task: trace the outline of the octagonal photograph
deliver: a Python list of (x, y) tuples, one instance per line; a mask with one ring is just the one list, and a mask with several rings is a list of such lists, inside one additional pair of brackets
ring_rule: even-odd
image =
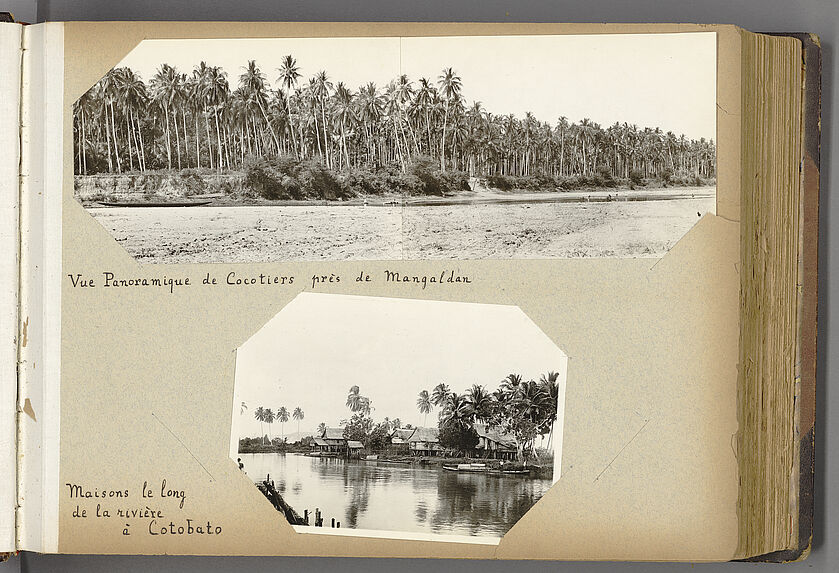
[(300, 293), (237, 350), (230, 455), (273, 507), (300, 533), (497, 543), (559, 478), (567, 362), (567, 355), (517, 306), (341, 295)]
[(660, 258), (706, 214), (716, 214), (716, 33), (409, 37), (145, 39), (76, 100), (73, 110), (74, 197), (130, 255), (143, 264), (348, 260)]

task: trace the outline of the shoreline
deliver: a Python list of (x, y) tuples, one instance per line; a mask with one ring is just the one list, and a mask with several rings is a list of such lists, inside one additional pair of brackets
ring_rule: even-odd
[[(87, 200), (77, 199), (85, 209), (154, 208), (170, 208), (166, 203), (178, 204), (178, 208), (195, 207), (315, 207), (319, 206), (334, 207), (409, 207), (557, 203), (571, 203), (625, 201), (660, 201), (684, 199), (712, 199), (717, 191), (715, 186), (698, 187), (669, 187), (633, 189), (625, 188), (532, 191), (528, 190), (502, 191), (484, 188), (438, 197), (404, 196), (396, 194), (386, 195), (366, 195), (344, 200), (313, 199), (309, 200), (278, 200), (256, 199), (237, 200), (228, 196), (208, 195), (195, 195), (174, 200), (163, 200), (157, 196), (144, 201), (126, 200), (123, 205), (105, 206), (98, 200)], [(196, 203), (210, 201), (209, 203), (181, 206), (185, 198)]]
[(417, 456), (403, 455), (389, 456), (385, 454), (378, 454), (376, 459), (353, 458), (349, 459), (343, 456), (311, 456), (308, 452), (298, 451), (282, 452), (278, 451), (246, 452), (239, 452), (239, 454), (249, 454), (253, 455), (264, 454), (291, 454), (316, 459), (341, 460), (347, 462), (367, 464), (384, 464), (388, 466), (419, 468), (426, 469), (436, 468), (440, 472), (444, 471), (444, 466), (455, 466), (459, 464), (486, 464), (486, 471), (467, 472), (471, 474), (497, 475), (499, 471), (530, 469), (530, 474), (517, 476), (520, 479), (552, 479), (553, 471), (552, 461), (550, 464), (531, 462), (526, 464), (522, 462), (489, 458), (434, 456)]

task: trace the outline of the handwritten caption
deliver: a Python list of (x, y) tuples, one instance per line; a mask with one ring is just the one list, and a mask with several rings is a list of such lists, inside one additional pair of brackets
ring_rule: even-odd
[(438, 273), (420, 274), (386, 270), (374, 273), (363, 270), (350, 275), (333, 272), (313, 274), (305, 277), (267, 273), (247, 273), (232, 271), (219, 273), (207, 272), (200, 276), (178, 275), (125, 276), (109, 271), (105, 271), (98, 275), (88, 275), (80, 273), (67, 273), (67, 279), (73, 289), (130, 289), (135, 288), (160, 289), (172, 294), (177, 290), (186, 289), (199, 285), (203, 287), (291, 287), (305, 280), (307, 289), (317, 290), (344, 283), (351, 282), (369, 285), (375, 283), (397, 284), (421, 290), (437, 286), (461, 286), (473, 284), (472, 277), (451, 269), (444, 269)]
[(186, 536), (198, 536), (223, 535), (223, 525), (211, 520), (201, 519), (188, 514), (186, 489), (172, 486), (165, 478), (159, 482), (152, 483), (145, 480), (140, 488), (103, 489), (76, 483), (65, 483), (66, 494), (72, 502), (72, 518), (80, 520), (108, 520), (114, 523), (116, 528), (121, 529), (124, 536), (138, 535), (161, 536), (171, 535)]

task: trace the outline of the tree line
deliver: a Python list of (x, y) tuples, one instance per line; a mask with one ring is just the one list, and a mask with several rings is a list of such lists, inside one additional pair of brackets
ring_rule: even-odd
[[(284, 423), (288, 422), (290, 414), (288, 410), (284, 405), (277, 408), (276, 413), (273, 409), (260, 406), (254, 410), (254, 418), (260, 422), (261, 434), (265, 438), (264, 424), (268, 424), (268, 438), (269, 444), (272, 440), (270, 436), (271, 430), (271, 425), (276, 421), (281, 424), (281, 440), (285, 441), (284, 428)], [(298, 434), (300, 421), (304, 420), (305, 414), (304, 412), (298, 405), (291, 414), (291, 418), (297, 421)], [(240, 406), (240, 415), (243, 415), (248, 409), (247, 404), (243, 401)]]
[[(554, 425), (556, 421), (559, 394), (558, 373), (549, 371), (537, 380), (524, 380), (520, 374), (510, 373), (495, 391), (489, 391), (484, 385), (474, 384), (462, 393), (455, 392), (443, 382), (436, 385), (431, 392), (422, 389), (416, 400), (416, 407), (423, 416), (423, 428), (427, 425), (427, 414), (438, 409), (437, 424), (440, 446), (457, 455), (469, 455), (479, 443), (475, 425), (479, 423), (515, 439), (519, 459), (525, 460), (533, 454), (537, 438), (547, 436), (547, 449), (551, 447)], [(382, 449), (389, 444), (393, 430), (402, 427), (401, 420), (385, 418), (376, 424), (371, 417), (373, 407), (370, 398), (361, 394), (359, 386), (355, 385), (349, 389), (346, 404), (352, 414), (348, 420), (342, 420), (345, 438), (360, 441), (366, 448), (374, 451)]]
[[(489, 391), (484, 385), (474, 384), (462, 393), (455, 392), (443, 382), (436, 385), (431, 392), (422, 389), (416, 400), (416, 407), (423, 416), (423, 426), (427, 426), (427, 415), (437, 409), (440, 446), (452, 452), (466, 454), (474, 449), (478, 441), (475, 424), (481, 424), (515, 438), (519, 459), (525, 459), (534, 453), (536, 438), (548, 436), (547, 446), (550, 450), (557, 415), (559, 388), (557, 372), (547, 372), (537, 380), (524, 380), (520, 374), (511, 373), (501, 382), (495, 391)], [(348, 391), (346, 403), (352, 417), (340, 421), (345, 438), (360, 441), (368, 450), (377, 451), (388, 446), (393, 431), (402, 427), (411, 428), (410, 424), (403, 425), (399, 418), (384, 418), (378, 423), (372, 419), (373, 406), (370, 398), (362, 394), (358, 385), (353, 385)], [(289, 412), (283, 405), (275, 411), (261, 406), (254, 410), (254, 418), (262, 424), (267, 422), (269, 429), (269, 442), (271, 424), (275, 421), (281, 422), (281, 431), (284, 436), (282, 425), (289, 420)], [(304, 418), (304, 411), (298, 405), (290, 416), (299, 424)], [(322, 434), (328, 426), (322, 421), (317, 428), (318, 435)], [(239, 414), (244, 414), (248, 408), (242, 401)]]
[(434, 78), (420, 78), (415, 83), (404, 73), (381, 87), (371, 82), (355, 89), (330, 79), (326, 71), (320, 71), (305, 81), (295, 58), (288, 54), (276, 71), (274, 85), (252, 59), (235, 79), (222, 69), (202, 61), (189, 74), (163, 63), (147, 83), (129, 67), (114, 68), (74, 104), (75, 169), (77, 174), (144, 172), (164, 169), (207, 168), (221, 172), (243, 169), (247, 158), (290, 157), (298, 161), (311, 160), (337, 173), (353, 169), (377, 170), (387, 167), (407, 171), (418, 158), (432, 158), (442, 172), (457, 170), (473, 177), (514, 176), (586, 177), (601, 173), (617, 178), (678, 176), (711, 178), (715, 175), (716, 150), (713, 140), (692, 139), (653, 127), (640, 127), (623, 122), (604, 127), (587, 118), (571, 123), (564, 115), (552, 123), (538, 119), (529, 111), (522, 118), (488, 112), (479, 101), (466, 102), (462, 80), (450, 66)]
[(467, 452), (474, 448), (479, 439), (473, 425), (479, 423), (515, 438), (519, 459), (526, 459), (534, 451), (536, 437), (548, 435), (547, 449), (551, 447), (554, 424), (557, 419), (558, 396), (559, 392), (558, 373), (550, 371), (540, 377), (539, 381), (523, 379), (520, 374), (510, 373), (493, 392), (488, 391), (484, 385), (474, 384), (462, 394), (452, 391), (446, 383), (440, 383), (429, 393), (426, 389), (420, 392), (416, 401), (417, 409), (426, 417), (435, 407), (439, 409), (438, 420), (441, 447)]

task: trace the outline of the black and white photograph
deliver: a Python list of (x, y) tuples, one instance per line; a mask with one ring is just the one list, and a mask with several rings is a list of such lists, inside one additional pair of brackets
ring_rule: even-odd
[(300, 533), (434, 540), (494, 544), (515, 525), (560, 477), (567, 356), (521, 309), (516, 306), (310, 293), (299, 294), (237, 350), (230, 455), (268, 502)]
[(662, 257), (716, 203), (716, 33), (661, 34), (144, 40), (74, 104), (74, 195), (84, 208), (140, 263), (465, 259), (537, 259)]

